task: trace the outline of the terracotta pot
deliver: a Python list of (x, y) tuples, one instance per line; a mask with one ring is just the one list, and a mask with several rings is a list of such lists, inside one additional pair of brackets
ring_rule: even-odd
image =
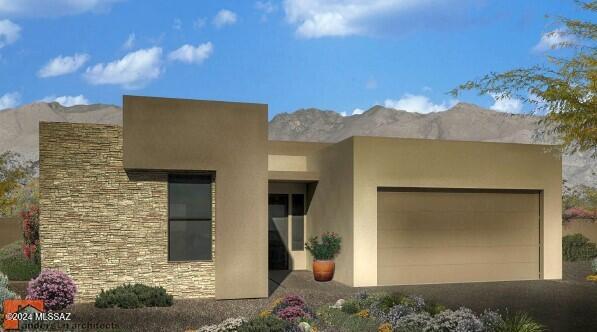
[(313, 273), (315, 281), (325, 282), (330, 281), (333, 279), (335, 268), (335, 262), (332, 260), (313, 260)]

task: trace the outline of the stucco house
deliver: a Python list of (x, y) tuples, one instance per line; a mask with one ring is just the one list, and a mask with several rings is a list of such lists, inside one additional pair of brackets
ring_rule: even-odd
[(214, 297), (220, 299), (268, 297), (268, 269), (308, 270), (312, 264), (303, 244), (308, 237), (327, 231), (339, 232), (343, 239), (343, 249), (336, 261), (335, 281), (355, 287), (385, 285), (547, 279), (560, 279), (562, 274), (561, 235), (561, 158), (553, 146), (372, 137), (351, 137), (335, 144), (279, 141), (268, 141), (268, 105), (256, 104), (125, 96), (123, 102), (123, 126), (40, 122), (40, 183), (42, 268), (57, 268), (70, 274), (78, 285), (80, 301), (92, 300), (99, 291), (130, 281), (162, 286), (178, 298)]

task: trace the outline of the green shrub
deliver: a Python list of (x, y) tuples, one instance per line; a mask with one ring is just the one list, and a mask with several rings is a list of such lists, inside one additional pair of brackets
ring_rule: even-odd
[(404, 298), (402, 294), (393, 293), (395, 294), (383, 294), (377, 295), (377, 300), (373, 302), (372, 307), (372, 311), (380, 311), (386, 314), (390, 309), (396, 305), (401, 304)]
[(532, 319), (528, 314), (524, 313), (518, 313), (515, 315), (504, 318), (503, 323), (496, 328), (496, 332), (540, 332), (545, 331), (544, 327)]
[(331, 232), (327, 232), (321, 235), (321, 242), (317, 236), (311, 237), (307, 243), (305, 243), (305, 247), (311, 254), (316, 260), (329, 260), (333, 259), (340, 252), (341, 246), (341, 237), (335, 233)]
[(424, 312), (425, 311), (434, 316), (447, 309), (446, 307), (440, 304), (429, 302), (425, 304)]
[(360, 308), (358, 304), (351, 300), (347, 300), (342, 306), (341, 310), (346, 313), (349, 314), (354, 314), (360, 311)]
[(592, 261), (592, 270), (593, 274), (597, 274), (597, 257), (595, 257)]
[(252, 319), (247, 322), (242, 324), (237, 330), (239, 332), (284, 332), (287, 327), (288, 327), (288, 323), (276, 317), (272, 316), (268, 316), (266, 317), (257, 317)]
[(18, 281), (27, 281), (32, 279), (38, 276), (41, 270), (40, 265), (35, 263), (35, 261), (30, 260), (26, 258), (21, 255), (11, 255), (7, 257), (0, 258), (0, 272), (4, 273), (8, 278), (9, 280)]
[(376, 321), (370, 318), (364, 318), (354, 315), (349, 314), (337, 309), (326, 307), (322, 307), (318, 312), (318, 317), (323, 325), (333, 331), (361, 332), (372, 331), (377, 331), (378, 325)]
[(97, 295), (95, 301), (95, 306), (99, 308), (106, 308), (117, 307), (129, 309), (131, 308), (150, 307), (162, 307), (171, 306), (173, 303), (173, 296), (168, 294), (163, 287), (152, 287), (141, 284), (127, 284), (105, 291), (102, 289), (99, 295)]
[(578, 234), (568, 235), (564, 236), (562, 240), (563, 257), (565, 261), (584, 261), (589, 260), (597, 256), (597, 248), (596, 244), (589, 241), (589, 239), (582, 235), (577, 233)]

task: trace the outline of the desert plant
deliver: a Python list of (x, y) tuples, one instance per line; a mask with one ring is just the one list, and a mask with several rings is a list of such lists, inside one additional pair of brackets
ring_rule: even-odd
[(40, 273), (38, 277), (29, 282), (27, 290), (27, 299), (38, 299), (43, 300), (45, 308), (51, 310), (60, 310), (74, 303), (75, 296), (77, 291), (74, 281), (66, 274), (57, 270), (45, 270)]
[[(419, 313), (413, 313), (402, 317), (395, 322), (396, 325), (392, 324), (394, 326), (396, 331), (404, 332), (419, 331), (436, 331), (431, 326), (431, 322), (432, 318), (430, 314), (426, 312)], [(436, 330), (441, 331), (443, 330)]]
[(173, 296), (168, 294), (163, 287), (153, 287), (141, 284), (125, 284), (106, 291), (103, 290), (97, 295), (95, 301), (95, 306), (99, 308), (107, 308), (116, 307), (125, 308), (156, 307), (165, 307), (173, 305)]
[(8, 277), (4, 274), (1, 271), (0, 274), (0, 288), (7, 288), (8, 286)]
[(299, 306), (288, 306), (278, 311), (276, 314), (277, 317), (288, 322), (296, 323), (301, 319), (309, 319), (313, 317), (309, 313), (305, 311), (303, 307)]
[(306, 248), (316, 260), (331, 260), (335, 258), (340, 251), (341, 247), (341, 237), (333, 232), (327, 232), (321, 235), (321, 241), (318, 236), (311, 237), (308, 242), (304, 243)]
[(597, 256), (597, 247), (595, 243), (590, 242), (590, 240), (586, 237), (581, 234), (577, 233), (578, 234), (567, 235), (563, 237), (562, 242), (563, 256), (564, 260), (569, 261), (589, 260)]
[(350, 315), (334, 308), (323, 307), (318, 310), (318, 317), (322, 325), (322, 330), (355, 332), (370, 331), (376, 331), (379, 325), (375, 320), (368, 318), (362, 318), (356, 315)]
[(490, 332), (492, 331), (496, 331), (502, 324), (503, 326), (504, 321), (501, 315), (496, 311), (488, 310), (486, 309), (479, 317), (486, 331)]
[(3, 304), (4, 300), (18, 298), (17, 294), (8, 289), (8, 277), (2, 273), (0, 271), (0, 316), (2, 312), (3, 314)]
[(272, 313), (276, 314), (278, 312), (288, 307), (296, 306), (300, 307), (304, 309), (306, 307), (306, 303), (303, 297), (297, 294), (288, 294), (284, 296), (284, 297), (273, 302)]
[(360, 309), (360, 307), (357, 302), (352, 300), (347, 300), (342, 306), (341, 310), (346, 313), (349, 314), (353, 314), (357, 313)]
[(272, 316), (266, 317), (256, 317), (242, 324), (237, 330), (239, 332), (284, 332), (289, 325), (287, 322), (276, 317)]
[(204, 326), (199, 328), (197, 332), (228, 332), (237, 331), (239, 327), (246, 323), (248, 321), (243, 317), (238, 317), (236, 318), (229, 318), (225, 320), (218, 324)]
[(431, 330), (445, 332), (484, 332), (485, 328), (482, 321), (478, 318), (472, 310), (464, 307), (462, 307), (456, 310), (452, 310), (448, 309), (434, 316), (431, 321)]
[(540, 332), (545, 331), (544, 327), (540, 324), (533, 320), (528, 314), (520, 312), (512, 316), (506, 317), (503, 321), (495, 330), (495, 332)]

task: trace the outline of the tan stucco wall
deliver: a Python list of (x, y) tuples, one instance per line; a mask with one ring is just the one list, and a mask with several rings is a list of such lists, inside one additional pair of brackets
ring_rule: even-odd
[[(355, 254), (353, 244), (353, 204), (354, 200), (353, 177), (353, 141), (349, 139), (327, 147), (321, 151), (320, 178), (318, 184), (308, 184), (308, 197), (307, 226), (307, 233), (306, 238), (329, 231), (338, 233), (342, 238), (342, 251), (336, 259), (336, 269), (334, 280), (349, 285), (353, 285), (353, 255)], [(307, 255), (307, 267), (311, 269), (312, 256)]]
[(267, 264), (267, 185), (268, 181), (267, 164), (267, 105), (161, 98), (124, 96), (123, 103), (124, 149), (124, 165), (126, 169), (149, 170), (193, 170), (216, 171), (217, 198), (216, 214), (218, 221), (216, 228), (216, 297), (220, 299), (266, 297), (268, 293)]
[(575, 234), (579, 233), (590, 239), (591, 242), (597, 243), (597, 222), (593, 222), (589, 220), (572, 220), (567, 222), (563, 223), (563, 236)]
[[(40, 123), (40, 238), (42, 250), (42, 267), (58, 269), (67, 273), (73, 278), (78, 288), (77, 302), (92, 301), (101, 289), (107, 289), (126, 283), (141, 283), (163, 287), (177, 298), (215, 297), (215, 261), (205, 262), (168, 262), (168, 192), (167, 172), (125, 172), (122, 159), (122, 128), (118, 126), (62, 123)], [(213, 228), (217, 225), (215, 214)], [(214, 231), (211, 240), (216, 241)]]
[(561, 161), (558, 153), (543, 146), (533, 145), (431, 140), (366, 137), (354, 137), (354, 230), (354, 286), (374, 286), (377, 282), (377, 187), (475, 188), (480, 189), (530, 189), (543, 191), (542, 197), (543, 207), (542, 234), (543, 242), (542, 255), (543, 279), (561, 279), (562, 273), (561, 238), (562, 234), (561, 217)]

